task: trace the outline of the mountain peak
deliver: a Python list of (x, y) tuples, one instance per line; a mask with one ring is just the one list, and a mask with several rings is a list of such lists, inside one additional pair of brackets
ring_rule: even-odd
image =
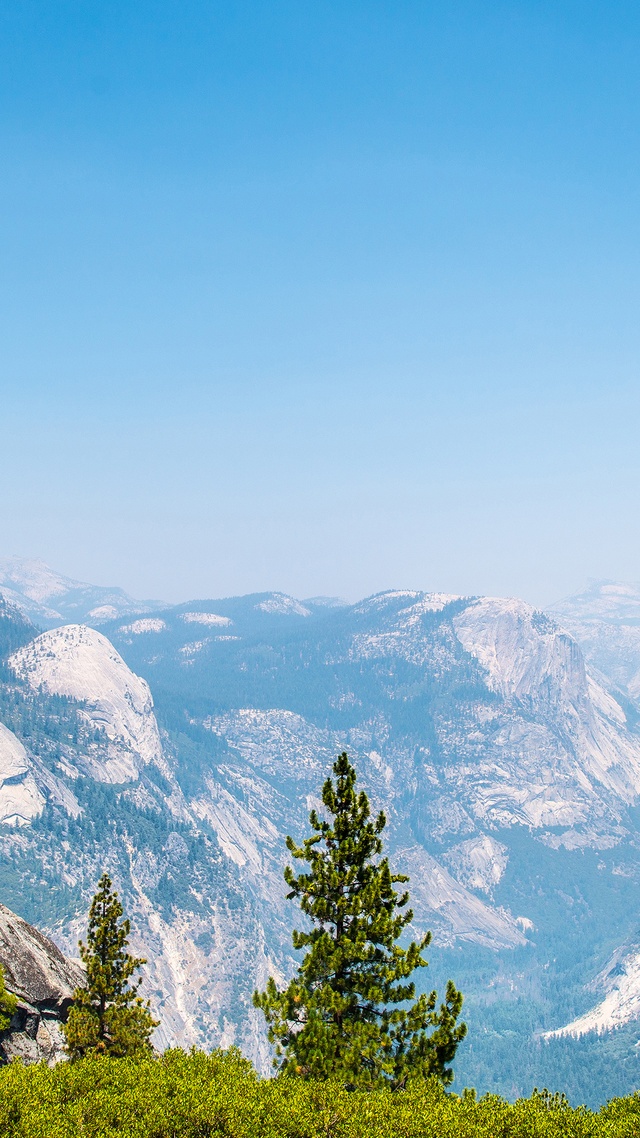
[(83, 625), (69, 625), (45, 632), (12, 655), (8, 662), (15, 674), (28, 682), (32, 689), (63, 696), (83, 703), (81, 716), (105, 736), (107, 741), (106, 760), (89, 755), (92, 774), (98, 781), (123, 782), (137, 778), (140, 767), (150, 762), (161, 762), (161, 746), (148, 683), (130, 670), (109, 640), (96, 630)]
[(99, 625), (122, 616), (147, 613), (166, 607), (162, 601), (137, 601), (120, 588), (97, 586), (70, 578), (57, 572), (40, 559), (9, 557), (0, 560), (0, 594), (37, 625), (48, 628), (75, 621)]
[(0, 559), (0, 588), (4, 586), (39, 604), (43, 604), (70, 590), (85, 587), (82, 583), (60, 574), (49, 567), (43, 560), (15, 557)]
[(574, 621), (606, 621), (612, 623), (640, 623), (640, 586), (629, 583), (606, 580), (590, 580), (588, 587), (580, 593), (571, 595), (549, 606), (548, 611), (562, 619)]

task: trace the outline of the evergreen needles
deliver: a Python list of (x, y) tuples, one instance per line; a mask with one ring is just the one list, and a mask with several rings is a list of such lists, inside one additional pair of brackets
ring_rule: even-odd
[(16, 996), (6, 990), (3, 970), (0, 965), (0, 1032), (5, 1031), (9, 1027), (12, 1017), (15, 1012), (17, 1005), (17, 1001)]
[(76, 989), (68, 1020), (63, 1027), (67, 1055), (74, 1060), (93, 1053), (119, 1057), (151, 1051), (150, 1036), (157, 1023), (152, 1017), (148, 1005), (137, 994), (140, 978), (130, 985), (131, 976), (147, 961), (132, 956), (127, 950), (130, 924), (127, 919), (120, 921), (123, 911), (116, 892), (112, 890), (110, 877), (103, 872), (90, 908), (87, 943), (80, 942), (80, 954), (86, 969), (87, 981), (86, 987)]
[(308, 949), (296, 976), (282, 992), (271, 977), (263, 993), (254, 992), (254, 1004), (262, 1009), (269, 1025), (269, 1038), (276, 1046), (276, 1064), (282, 1072), (313, 1079), (325, 1079), (338, 1074), (350, 1086), (362, 1088), (389, 1085), (394, 1089), (405, 1085), (408, 1079), (434, 1076), (447, 1085), (453, 1080), (450, 1065), (467, 1026), (457, 1023), (463, 997), (449, 980), (445, 1001), (438, 1009), (436, 991), (415, 998), (415, 984), (409, 978), (415, 969), (428, 965), (422, 954), (432, 938), (430, 932), (404, 949), (396, 942), (413, 917), (406, 890), (399, 897), (393, 885), (408, 882), (405, 875), (391, 873), (387, 858), (376, 860), (383, 850), (380, 836), (387, 821), (382, 813), (372, 822), (367, 794), (355, 791), (356, 773), (345, 752), (334, 763), (335, 785), (330, 777), (324, 784), (321, 798), (330, 821), (320, 819), (315, 810), (309, 815), (313, 833), (299, 848), (289, 836), (286, 845), (294, 857), (308, 863), (308, 870), (296, 875), (291, 867), (284, 869), (290, 899), (296, 899), (311, 925), (310, 931), (293, 931), (293, 947)]

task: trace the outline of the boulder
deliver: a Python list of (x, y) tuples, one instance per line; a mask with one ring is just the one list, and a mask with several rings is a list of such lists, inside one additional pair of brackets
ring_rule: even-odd
[(66, 1020), (75, 988), (85, 983), (84, 971), (79, 964), (66, 958), (52, 941), (0, 903), (0, 964), (3, 969), (6, 988), (17, 996), (18, 1004), (9, 1028), (0, 1035), (0, 1063), (6, 1063), (17, 1057), (28, 1063), (44, 1061), (53, 1066), (63, 1056), (63, 1039), (60, 1026)]

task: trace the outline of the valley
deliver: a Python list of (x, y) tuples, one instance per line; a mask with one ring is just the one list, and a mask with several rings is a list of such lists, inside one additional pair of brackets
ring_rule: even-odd
[[(515, 599), (465, 598), (400, 589), (350, 605), (324, 597), (301, 601), (278, 593), (155, 606), (59, 577), (39, 563), (13, 564), (0, 578), (0, 817), (0, 901), (47, 932), (73, 956), (96, 879), (108, 867), (132, 918), (135, 948), (148, 958), (144, 987), (161, 1022), (157, 1044), (209, 1047), (237, 1042), (263, 1072), (270, 1066), (266, 1037), (250, 996), (270, 973), (285, 978), (296, 965), (289, 935), (298, 915), (284, 899), (285, 835), (305, 836), (308, 813), (338, 751), (347, 749), (376, 808), (387, 813), (386, 843), (393, 867), (409, 873), (414, 920), (410, 935), (433, 930), (427, 986), (442, 987), (450, 974), (464, 991), (470, 1032), (456, 1063), (457, 1082), (512, 1095), (553, 1081), (588, 1098), (588, 1067), (615, 1054), (612, 1094), (637, 1086), (638, 928), (640, 744), (634, 648), (635, 594), (597, 590), (544, 614)], [(623, 673), (617, 645), (626, 644)]]

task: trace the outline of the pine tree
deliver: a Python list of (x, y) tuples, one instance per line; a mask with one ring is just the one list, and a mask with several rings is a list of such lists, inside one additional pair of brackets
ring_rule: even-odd
[(86, 969), (87, 986), (76, 989), (67, 1023), (63, 1026), (66, 1052), (72, 1060), (91, 1054), (100, 1054), (118, 1057), (151, 1051), (150, 1035), (159, 1022), (152, 1018), (149, 1005), (137, 993), (141, 978), (130, 984), (131, 977), (147, 960), (131, 956), (127, 950), (130, 927), (129, 919), (121, 920), (123, 909), (107, 873), (103, 873), (90, 908), (87, 941), (79, 943), (80, 954)]
[(0, 966), (0, 1032), (7, 1030), (10, 1025), (11, 1019), (17, 1007), (17, 1001), (16, 996), (6, 990), (2, 966)]
[(323, 1079), (336, 1075), (355, 1088), (388, 1085), (397, 1090), (410, 1079), (434, 1076), (447, 1086), (454, 1079), (450, 1065), (467, 1026), (457, 1023), (463, 996), (449, 980), (445, 1001), (438, 1009), (436, 991), (415, 998), (415, 985), (409, 978), (415, 969), (428, 965), (421, 953), (431, 941), (431, 933), (403, 949), (396, 941), (413, 918), (408, 891), (399, 896), (392, 886), (409, 881), (405, 875), (391, 873), (387, 858), (376, 860), (383, 850), (380, 836), (387, 822), (383, 812), (372, 822), (367, 794), (355, 790), (356, 772), (343, 752), (333, 766), (336, 784), (329, 777), (323, 786), (322, 799), (329, 821), (320, 819), (314, 809), (309, 816), (313, 833), (299, 848), (289, 836), (286, 844), (293, 857), (308, 862), (308, 870), (297, 875), (289, 865), (284, 872), (290, 899), (296, 899), (311, 925), (309, 932), (293, 931), (294, 949), (308, 948), (297, 975), (282, 992), (271, 977), (264, 993), (254, 992), (253, 1003), (263, 1011), (269, 1026), (269, 1040), (277, 1046), (274, 1065), (286, 1074)]

